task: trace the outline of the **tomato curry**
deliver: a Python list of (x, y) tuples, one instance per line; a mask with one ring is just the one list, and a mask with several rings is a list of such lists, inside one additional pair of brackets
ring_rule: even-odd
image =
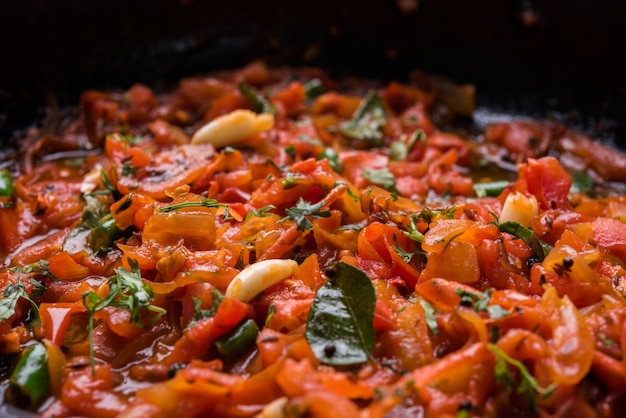
[[(522, 120), (492, 124), (476, 135), (453, 127), (454, 111), (440, 100), (438, 85), (417, 72), (405, 83), (378, 84), (361, 80), (334, 81), (317, 69), (272, 69), (255, 62), (243, 69), (184, 79), (173, 90), (158, 93), (139, 83), (122, 92), (85, 91), (77, 108), (60, 114), (56, 126), (30, 130), (20, 145), (20, 158), (0, 172), (0, 344), (4, 401), (47, 417), (500, 417), (619, 417), (626, 411), (626, 198), (617, 182), (626, 180), (626, 157), (557, 123)], [(464, 103), (473, 101), (473, 87), (458, 90)]]

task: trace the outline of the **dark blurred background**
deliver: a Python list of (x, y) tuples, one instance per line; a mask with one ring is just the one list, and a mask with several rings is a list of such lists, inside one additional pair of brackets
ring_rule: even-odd
[(218, 69), (238, 67), (260, 57), (275, 65), (312, 65), (325, 67), (332, 75), (356, 74), (384, 79), (406, 79), (411, 69), (419, 68), (460, 82), (476, 84), (479, 109), (490, 109), (484, 115), (513, 114), (557, 118), (611, 144), (626, 148), (626, 31), (626, 2), (618, 0), (573, 1), (551, 0), (398, 0), (358, 1), (318, 0), (314, 1), (278, 0), (251, 1), (167, 0), (111, 0), (104, 2), (80, 2), (68, 0), (0, 0), (0, 139), (4, 144), (15, 129), (28, 126), (41, 117), (47, 98), (53, 95), (61, 106), (77, 104), (79, 93), (86, 89), (125, 88), (138, 81), (159, 89), (165, 88), (179, 78)]

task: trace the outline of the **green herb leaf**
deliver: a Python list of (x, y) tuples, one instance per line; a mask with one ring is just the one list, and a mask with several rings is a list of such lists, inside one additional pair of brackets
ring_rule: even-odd
[(194, 207), (217, 208), (224, 205), (219, 204), (217, 200), (209, 198), (205, 198), (200, 201), (193, 201), (183, 202), (162, 207), (159, 210), (160, 213), (165, 213), (175, 211), (183, 208)]
[(239, 89), (241, 92), (250, 102), (254, 111), (257, 113), (265, 113), (276, 114), (277, 112), (276, 107), (265, 97), (261, 94), (257, 92), (244, 81), (239, 84)]
[(424, 236), (419, 230), (417, 226), (418, 214), (412, 214), (409, 218), (409, 223), (406, 227), (408, 231), (403, 231), (403, 234), (408, 237), (412, 240), (416, 242), (423, 242)]
[(249, 211), (244, 220), (246, 221), (250, 219), (252, 216), (259, 217), (267, 217), (272, 215), (273, 214), (269, 211), (276, 209), (277, 208), (273, 205), (268, 205), (257, 210), (253, 209)]
[(285, 177), (281, 182), (282, 185), (284, 189), (288, 189), (292, 188), (296, 186), (296, 178), (297, 177), (290, 173), (285, 176)]
[(588, 193), (592, 191), (594, 187), (594, 183), (593, 179), (587, 170), (579, 170), (571, 173), (572, 181), (572, 185), (570, 191), (574, 193)]
[(293, 159), (295, 159), (297, 154), (295, 148), (293, 144), (289, 144), (289, 145), (285, 147), (285, 153), (290, 157)]
[(395, 176), (391, 173), (387, 167), (379, 169), (373, 169), (363, 168), (362, 171), (363, 177), (372, 183), (381, 187), (387, 190), (395, 193), (399, 193), (396, 188), (396, 180)]
[(397, 141), (394, 141), (391, 145), (390, 150), (392, 159), (396, 161), (403, 161), (407, 158), (413, 147), (416, 143), (421, 141), (426, 142), (427, 138), (425, 134), (422, 129), (417, 129), (407, 138), (404, 133)]
[(104, 253), (108, 251), (116, 240), (121, 237), (122, 232), (117, 226), (113, 217), (109, 214), (102, 219), (95, 227), (91, 229), (90, 236), (90, 248), (95, 253)]
[(419, 299), (419, 302), (424, 310), (427, 324), (430, 330), (434, 335), (438, 335), (439, 333), (437, 321), (435, 315), (435, 310), (433, 306), (429, 302), (424, 299)]
[[(48, 261), (42, 259), (37, 262), (31, 263), (25, 266), (20, 266), (12, 267), (8, 268), (8, 270), (15, 273), (19, 276), (23, 274), (36, 274), (41, 275), (47, 277), (51, 279), (56, 279), (53, 274), (50, 270)], [(31, 278), (30, 282), (35, 288), (39, 288), (43, 287), (43, 290), (45, 290), (45, 285)], [(37, 290), (33, 290), (33, 293), (37, 292)]]
[(20, 287), (16, 287), (16, 285), (10, 285), (5, 288), (3, 293), (3, 297), (0, 301), (0, 320), (4, 322), (12, 317), (15, 313), (15, 308), (18, 300), (22, 297), (28, 297), (28, 295), (25, 291), (23, 285), (20, 285)]
[(511, 234), (520, 239), (530, 246), (533, 251), (541, 262), (549, 253), (553, 249), (550, 245), (538, 238), (532, 229), (524, 226), (516, 222), (510, 221), (501, 223), (497, 222), (491, 222), (499, 227), (500, 231)]
[(520, 381), (515, 391), (520, 394), (524, 394), (532, 411), (537, 411), (536, 394), (540, 395), (544, 400), (553, 394), (557, 384), (553, 383), (547, 387), (542, 387), (530, 373), (524, 364), (520, 361), (511, 357), (494, 344), (489, 343), (487, 347), (495, 356), (494, 376), (497, 383), (503, 386), (509, 391), (515, 386), (515, 379), (508, 365), (510, 365), (516, 368), (519, 373)]
[(418, 254), (420, 250), (418, 250), (411, 252), (407, 252), (404, 248), (399, 245), (397, 238), (397, 237), (394, 233), (393, 239), (396, 244), (397, 245), (392, 245), (392, 247), (396, 252), (406, 263), (410, 263), (410, 262), (414, 255)]
[(215, 315), (224, 296), (218, 289), (214, 288), (212, 290), (212, 298), (211, 307), (208, 309), (202, 309), (202, 300), (198, 298), (192, 296), (192, 300), (194, 307), (194, 315), (192, 323)]
[(353, 223), (354, 224), (349, 224), (343, 225), (336, 229), (335, 231), (361, 231), (363, 228), (363, 226), (359, 224)]
[(319, 210), (327, 204), (323, 201), (313, 204), (307, 202), (300, 198), (295, 207), (290, 208), (285, 211), (287, 216), (283, 220), (291, 218), (298, 226), (298, 229), (304, 231), (312, 229), (312, 224), (308, 217), (319, 218), (327, 218), (331, 216), (330, 210)]
[(342, 170), (342, 166), (340, 162), (338, 153), (331, 147), (326, 147), (322, 152), (317, 158), (318, 160), (327, 159), (331, 167), (335, 172), (340, 173)]
[(479, 312), (483, 311), (488, 313), (492, 319), (498, 319), (510, 315), (509, 311), (503, 309), (500, 305), (494, 304), (490, 304), (490, 298), (494, 290), (490, 288), (483, 292), (469, 292), (461, 288), (457, 288), (455, 293), (461, 297), (461, 303), (471, 303), (473, 306), (475, 311)]
[[(15, 309), (18, 301), (21, 297), (29, 302), (38, 321), (39, 315), (39, 307), (31, 297), (27, 291), (20, 277), (17, 283), (7, 285), (2, 294), (3, 298), (0, 301), (0, 322), (4, 322), (11, 318), (15, 313)], [(33, 296), (41, 295), (46, 290), (45, 285), (33, 279), (30, 282), (34, 285)]]
[(309, 135), (302, 134), (298, 136), (299, 140), (315, 146), (324, 146), (323, 142), (317, 138), (309, 136)]
[(353, 115), (351, 120), (345, 122), (340, 125), (340, 130), (347, 138), (363, 140), (374, 146), (380, 146), (383, 142), (383, 129), (387, 116), (381, 99), (374, 91), (370, 91), (364, 97)]
[(133, 166), (131, 161), (129, 160), (130, 161), (125, 161), (122, 167), (122, 170), (121, 175), (124, 177), (131, 177), (137, 169), (137, 167)]
[(335, 275), (320, 288), (316, 294), (308, 316), (305, 336), (315, 355), (322, 363), (334, 365), (347, 365), (358, 364), (366, 361), (371, 357), (375, 336), (373, 324), (374, 311), (376, 300), (375, 291), (370, 279), (364, 272), (348, 264), (340, 262), (335, 265)]
[(100, 173), (100, 179), (106, 190), (112, 194), (113, 196), (117, 197), (119, 193), (116, 188), (113, 184), (109, 176), (105, 170), (101, 168)]
[(71, 253), (75, 253), (88, 248), (87, 244), (92, 229), (96, 227), (103, 218), (108, 215), (110, 210), (108, 205), (104, 204), (101, 200), (94, 196), (88, 194), (82, 196), (86, 203), (80, 222), (70, 231), (63, 244), (63, 250)]
[(598, 336), (599, 339), (604, 345), (608, 347), (615, 346), (616, 344), (616, 342), (606, 336), (606, 334), (602, 333), (601, 332)]
[(113, 307), (123, 309), (130, 313), (130, 321), (135, 323), (139, 327), (143, 328), (144, 323), (141, 315), (142, 311), (147, 311), (153, 314), (150, 321), (151, 324), (157, 322), (166, 312), (163, 308), (150, 304), (154, 296), (151, 288), (148, 284), (144, 284), (140, 274), (139, 265), (137, 261), (132, 259), (128, 259), (131, 270), (120, 267), (115, 270), (116, 274), (107, 280), (109, 287), (108, 294), (103, 298), (93, 291), (85, 292), (82, 297), (83, 303), (89, 315), (89, 325), (88, 325), (90, 345), (90, 355), (92, 367), (92, 373), (95, 373), (95, 354), (93, 338), (94, 324), (94, 317), (95, 313), (108, 307)]
[(272, 302), (271, 301), (268, 307), (268, 311), (266, 319), (264, 325), (266, 328), (269, 327), (270, 324), (272, 319), (276, 312), (276, 305)]

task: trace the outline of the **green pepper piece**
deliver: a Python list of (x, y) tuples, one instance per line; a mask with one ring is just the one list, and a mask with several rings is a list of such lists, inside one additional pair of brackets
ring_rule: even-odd
[(307, 98), (310, 99), (316, 98), (325, 92), (325, 88), (320, 80), (316, 78), (309, 81), (304, 84), (305, 92)]
[(500, 180), (498, 181), (489, 182), (481, 183), (476, 183), (473, 187), (475, 192), (478, 197), (485, 197), (487, 196), (496, 197), (500, 195), (506, 186), (507, 187), (511, 182), (504, 180)]
[(259, 330), (257, 325), (254, 320), (248, 319), (228, 334), (216, 340), (214, 343), (218, 351), (227, 362), (232, 362), (242, 355), (255, 343)]
[(8, 170), (2, 169), (4, 170), (0, 170), (0, 196), (11, 196), (14, 192), (13, 180), (12, 176)]
[(93, 252), (103, 252), (108, 250), (116, 239), (120, 237), (120, 231), (116, 224), (114, 219), (111, 215), (107, 215), (91, 230), (90, 241), (90, 247)]
[(340, 173), (342, 168), (338, 153), (334, 149), (330, 147), (326, 147), (322, 152), (317, 158), (319, 160), (324, 159), (328, 160), (331, 167), (335, 172)]
[(40, 343), (36, 343), (28, 348), (22, 356), (11, 375), (9, 380), (11, 395), (15, 397), (15, 403), (19, 406), (26, 406), (31, 409), (35, 409), (45, 400), (48, 395), (49, 389), (48, 353), (44, 345)]
[(277, 112), (276, 107), (265, 97), (261, 94), (257, 92), (252, 88), (244, 81), (241, 81), (239, 85), (239, 90), (250, 102), (254, 111), (257, 113), (265, 113), (276, 114)]

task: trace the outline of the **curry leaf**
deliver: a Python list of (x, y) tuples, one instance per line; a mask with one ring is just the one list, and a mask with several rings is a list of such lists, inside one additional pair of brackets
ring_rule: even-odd
[(365, 273), (355, 267), (345, 263), (340, 262), (335, 265), (334, 276), (318, 290), (315, 297), (308, 316), (305, 336), (315, 355), (323, 363), (334, 365), (351, 365), (365, 362), (371, 357), (375, 336), (373, 324), (374, 309), (376, 302), (375, 291), (371, 281)]

